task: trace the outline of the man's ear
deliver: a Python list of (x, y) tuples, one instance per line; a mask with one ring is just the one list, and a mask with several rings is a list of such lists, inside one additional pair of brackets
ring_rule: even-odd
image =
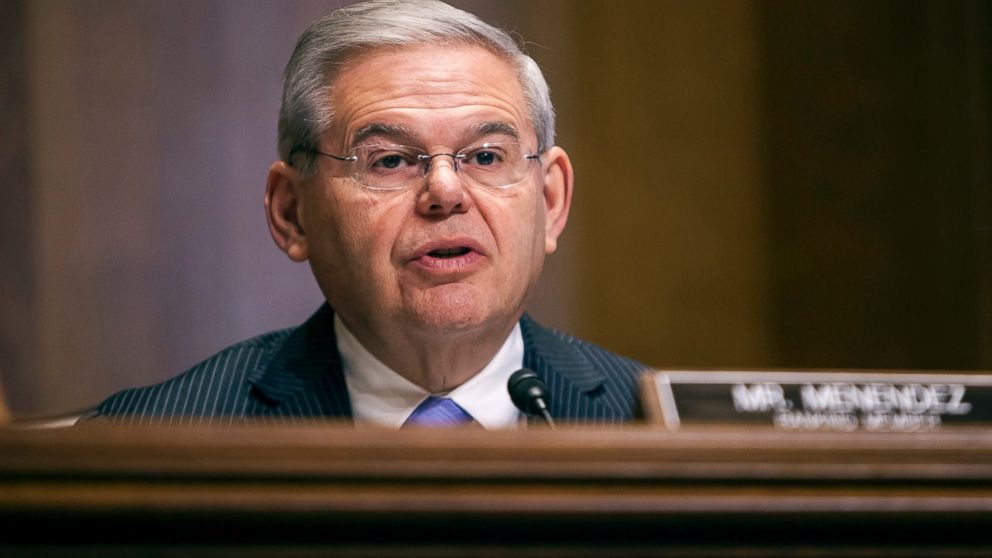
[(301, 262), (308, 260), (308, 249), (302, 215), (301, 193), (303, 185), (298, 170), (281, 161), (277, 161), (271, 165), (268, 175), (264, 204), (270, 232), (275, 243), (292, 261)]
[(549, 255), (555, 252), (557, 248), (557, 241), (567, 222), (569, 214), (573, 190), (573, 170), (568, 155), (562, 148), (555, 146), (548, 150), (544, 156), (546, 167), (544, 173), (545, 229), (545, 252)]

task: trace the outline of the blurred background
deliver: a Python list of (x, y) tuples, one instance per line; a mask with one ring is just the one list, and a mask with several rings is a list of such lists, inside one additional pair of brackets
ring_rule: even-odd
[[(537, 318), (656, 367), (791, 368), (992, 369), (992, 4), (984, 1), (730, 1), (467, 0), (452, 2), (526, 38), (528, 50), (545, 70), (559, 114), (559, 143), (572, 155), (577, 177), (575, 206), (561, 249), (551, 260), (530, 308)], [(235, 341), (304, 321), (323, 300), (306, 266), (291, 263), (270, 241), (262, 211), (264, 177), (274, 155), (282, 69), (300, 32), (314, 19), (347, 2), (235, 0), (1, 0), (0, 5), (0, 174), (4, 182), (0, 213), (0, 380), (15, 416), (54, 414), (93, 405), (115, 391), (168, 378)]]

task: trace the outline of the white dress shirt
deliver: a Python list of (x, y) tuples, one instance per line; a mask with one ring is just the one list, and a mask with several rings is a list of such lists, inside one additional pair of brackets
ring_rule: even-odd
[(356, 424), (373, 424), (399, 428), (419, 404), (430, 395), (449, 397), (474, 418), (485, 429), (498, 429), (517, 428), (522, 422), (522, 415), (512, 402), (507, 389), (507, 382), (511, 374), (523, 366), (524, 345), (519, 323), (515, 326), (492, 360), (478, 373), (463, 384), (448, 392), (432, 394), (386, 366), (368, 351), (345, 326), (335, 314), (334, 327), (353, 414)]

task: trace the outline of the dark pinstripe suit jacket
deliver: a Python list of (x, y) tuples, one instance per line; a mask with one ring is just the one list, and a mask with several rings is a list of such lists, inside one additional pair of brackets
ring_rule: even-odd
[[(155, 420), (176, 424), (205, 423), (231, 423), (248, 417), (282, 421), (316, 418), (351, 418), (351, 409), (333, 329), (333, 312), (326, 303), (302, 326), (265, 334), (230, 347), (174, 378), (156, 385), (122, 391), (108, 398), (87, 420), (138, 424)], [(563, 422), (576, 421), (611, 424), (627, 421), (633, 417), (637, 403), (637, 377), (646, 369), (643, 365), (567, 335), (544, 328), (525, 315), (520, 324), (525, 346), (524, 366), (537, 372), (545, 381), (551, 394), (550, 411), (553, 416)]]

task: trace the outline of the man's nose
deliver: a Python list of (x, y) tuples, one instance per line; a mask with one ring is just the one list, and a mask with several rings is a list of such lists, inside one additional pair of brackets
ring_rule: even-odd
[(432, 155), (425, 163), (425, 186), (418, 199), (417, 208), (420, 213), (426, 216), (441, 217), (456, 213), (465, 213), (472, 204), (472, 198), (468, 193), (457, 169), (457, 159), (453, 156), (441, 156), (446, 154)]

